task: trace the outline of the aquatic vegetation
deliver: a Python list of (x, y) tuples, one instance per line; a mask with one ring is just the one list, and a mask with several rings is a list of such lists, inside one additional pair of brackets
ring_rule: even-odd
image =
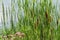
[[(3, 27), (1, 40), (5, 39), (3, 40), (10, 40), (8, 39), (13, 40), (59, 40), (60, 38), (59, 39), (60, 35), (59, 36), (60, 31), (59, 33), (60, 29), (59, 20), (58, 19), (60, 18), (56, 17), (59, 15), (56, 16), (56, 12), (57, 14), (56, 9), (57, 7), (55, 5), (53, 6), (52, 0), (38, 0), (40, 1), (36, 0), (11, 0), (11, 11), (9, 7), (7, 8), (6, 9), (6, 14), (5, 11), (4, 3), (2, 3), (3, 15), (3, 23), (2, 21), (3, 26), (1, 27)], [(6, 25), (8, 24), (8, 21), (7, 20), (11, 20), (9, 21), (10, 25), (8, 29)], [(9, 19), (8, 17), (9, 15)]]

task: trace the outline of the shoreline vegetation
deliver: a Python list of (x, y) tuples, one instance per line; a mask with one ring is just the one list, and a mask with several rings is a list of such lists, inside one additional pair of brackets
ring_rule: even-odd
[(0, 36), (0, 40), (60, 40), (60, 34), (59, 36), (60, 32), (60, 25), (59, 24), (60, 20), (60, 16), (58, 15), (58, 11), (56, 10), (57, 8), (57, 4), (55, 5), (53, 5), (52, 0), (11, 0), (11, 5), (10, 5), (6, 7), (5, 8), (4, 4), (2, 0), (2, 6), (3, 16), (1, 20), (2, 20), (2, 33), (1, 31), (2, 35)]

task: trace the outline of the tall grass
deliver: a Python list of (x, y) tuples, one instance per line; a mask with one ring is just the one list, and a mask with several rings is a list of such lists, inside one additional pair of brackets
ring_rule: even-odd
[[(4, 9), (4, 5), (2, 2), (3, 14), (3, 27), (4, 27), (3, 31), (3, 35), (7, 35), (14, 34), (17, 32), (23, 32), (25, 35), (25, 37), (21, 38), (16, 37), (14, 40), (59, 40), (60, 35), (59, 37), (58, 34), (59, 36), (59, 28), (58, 24), (58, 20), (59, 19), (55, 20), (56, 16), (58, 18), (55, 14), (57, 13), (55, 13), (56, 9), (56, 6), (51, 5), (53, 4), (52, 1), (53, 0), (37, 0), (39, 1), (35, 0), (11, 0), (11, 10), (8, 8), (7, 8), (9, 11), (9, 16), (10, 14), (9, 18), (7, 18), (8, 14), (7, 16), (8, 12), (6, 9), (6, 14)], [(7, 21), (6, 23), (6, 18), (9, 19), (10, 19), (10, 28), (8, 29), (7, 30), (6, 25)], [(16, 16), (18, 21), (18, 22), (14, 21), (16, 20)], [(18, 6), (18, 10), (15, 10), (15, 8), (17, 8)], [(55, 27), (57, 26), (57, 31)], [(18, 1), (17, 2), (17, 3), (14, 2)], [(14, 6), (17, 5), (17, 7)], [(14, 23), (16, 22), (16, 24)], [(17, 11), (17, 12), (16, 13), (16, 11)], [(5, 17), (5, 15), (6, 15), (6, 16)], [(5, 29), (5, 30), (4, 31), (4, 29)], [(57, 36), (57, 37), (56, 38), (56, 36)]]

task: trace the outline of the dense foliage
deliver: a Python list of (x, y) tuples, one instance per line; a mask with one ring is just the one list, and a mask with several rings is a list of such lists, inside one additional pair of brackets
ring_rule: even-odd
[[(6, 7), (5, 9), (3, 1), (2, 3), (3, 15), (3, 21), (2, 22), (3, 26), (1, 27), (3, 27), (2, 32), (2, 36), (8, 36), (5, 38), (9, 38), (7, 39), (3, 38), (5, 37), (2, 38), (1, 36), (1, 40), (6, 39), (4, 40), (9, 40), (10, 39), (11, 40), (11, 37), (7, 35), (13, 35), (18, 32), (18, 33), (21, 32), (25, 34), (23, 38), (21, 38), (17, 36), (13, 39), (16, 40), (60, 40), (59, 36), (60, 37), (59, 33), (60, 35), (60, 27), (59, 23), (60, 19), (59, 21), (59, 16), (57, 14), (57, 10), (56, 9), (57, 7), (53, 5), (52, 0), (11, 0), (11, 4), (10, 7), (12, 8)], [(9, 26), (10, 27), (7, 26), (8, 24)]]

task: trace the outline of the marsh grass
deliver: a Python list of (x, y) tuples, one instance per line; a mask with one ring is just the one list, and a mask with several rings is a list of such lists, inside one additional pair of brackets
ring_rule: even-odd
[[(17, 3), (16, 4), (18, 5), (18, 12), (16, 13), (17, 10), (14, 9), (15, 8), (15, 2), (16, 0), (14, 0), (13, 1), (11, 0), (11, 10), (9, 9), (9, 15), (10, 15), (10, 18), (7, 18), (10, 19), (10, 28), (8, 29), (6, 28), (6, 18), (5, 18), (5, 15), (6, 15), (6, 17), (9, 16), (5, 14), (8, 14), (8, 11), (6, 10), (6, 13), (5, 13), (5, 11), (4, 11), (4, 4), (2, 3), (2, 8), (3, 8), (3, 27), (4, 29), (3, 29), (3, 35), (10, 35), (10, 34), (15, 34), (16, 32), (23, 32), (25, 35), (23, 38), (19, 38), (17, 35), (16, 38), (14, 40), (59, 40), (59, 38), (60, 36), (57, 36), (57, 34), (60, 34), (57, 32), (57, 34), (55, 35), (56, 32), (56, 29), (54, 28), (56, 26), (54, 22), (55, 22), (54, 18), (52, 14), (55, 14), (55, 12), (54, 11), (57, 11), (55, 10), (54, 6), (52, 6), (52, 0), (40, 0), (39, 2), (37, 0), (32, 0), (30, 1), (30, 0), (17, 0)], [(18, 22), (14, 21), (14, 20), (16, 20), (16, 16), (18, 21)], [(57, 31), (59, 31), (59, 26)], [(16, 22), (16, 24), (13, 23)], [(57, 36), (57, 39), (56, 36)], [(3, 38), (0, 38), (3, 39)], [(22, 11), (24, 11), (22, 12)], [(8, 8), (7, 8), (8, 9)], [(17, 14), (17, 15), (16, 14)], [(55, 16), (55, 15), (54, 15)], [(15, 19), (14, 18), (15, 18)], [(9, 40), (9, 39), (8, 39)]]

